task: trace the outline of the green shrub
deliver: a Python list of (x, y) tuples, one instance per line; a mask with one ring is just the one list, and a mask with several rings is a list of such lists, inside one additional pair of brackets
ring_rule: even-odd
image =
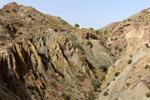
[(75, 47), (82, 51), (84, 51), (83, 47), (79, 44), (75, 44), (77, 45)]
[(34, 85), (30, 84), (28, 84), (27, 88), (32, 91), (35, 89)]
[(89, 41), (88, 40), (87, 45), (91, 45), (93, 44)]
[(55, 29), (53, 30), (56, 32), (59, 30)]
[(75, 76), (82, 82), (85, 80), (86, 76), (87, 75), (81, 75), (83, 76), (80, 75)]
[(149, 47), (148, 43), (147, 42), (145, 45), (148, 49)]
[(105, 76), (103, 75), (101, 79), (103, 80), (101, 81), (105, 80)]
[(100, 34), (99, 30), (96, 30), (95, 32), (98, 36)]
[(79, 24), (78, 25), (76, 22), (75, 27), (80, 27)]
[(119, 51), (122, 52), (122, 49), (120, 47)]
[(119, 76), (120, 72), (116, 72), (115, 75), (115, 76)]
[(50, 85), (54, 87), (56, 86), (55, 83), (56, 82), (51, 82)]
[(103, 69), (103, 72), (107, 72), (108, 70), (108, 66), (103, 65), (99, 67), (102, 71)]
[(146, 92), (146, 97), (148, 97), (149, 99), (150, 95), (150, 92), (148, 92), (147, 94)]
[(115, 50), (118, 50), (119, 49), (118, 46), (115, 46)]
[(103, 94), (103, 96), (108, 96), (108, 92), (106, 90)]
[(92, 85), (94, 89), (95, 92), (99, 86), (98, 82), (94, 80), (92, 80)]
[(93, 28), (90, 28), (90, 30), (93, 30)]
[(128, 21), (131, 21), (131, 19), (128, 19)]
[(64, 19), (62, 22), (64, 24), (68, 24), (68, 21), (67, 23)]
[(150, 68), (150, 65), (146, 65), (145, 68), (146, 69)]
[(87, 45), (90, 46), (92, 49), (93, 44), (89, 41), (88, 40)]
[(115, 38), (115, 40), (118, 40), (118, 38)]
[(94, 94), (92, 92), (88, 92), (89, 96), (89, 100), (95, 100)]
[(20, 35), (24, 33), (20, 32), (17, 34), (21, 34)]
[(30, 33), (30, 35), (33, 35), (33, 33)]
[(131, 64), (132, 63), (132, 59), (129, 59), (128, 64)]
[(8, 10), (5, 11), (8, 13), (10, 13), (10, 11)]
[(66, 100), (70, 100), (70, 98), (67, 94), (63, 93), (62, 92), (61, 97), (64, 98)]
[(130, 83), (126, 83), (127, 87), (131, 86), (130, 85)]
[(31, 18), (33, 16), (29, 15), (27, 16)]
[(109, 83), (106, 85), (109, 86), (111, 84)]
[(110, 45), (112, 44), (108, 44), (108, 47), (112, 46)]
[(108, 32), (106, 31), (104, 31), (105, 36)]

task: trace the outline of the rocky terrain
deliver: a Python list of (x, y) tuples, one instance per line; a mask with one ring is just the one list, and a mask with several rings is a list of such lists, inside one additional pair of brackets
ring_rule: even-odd
[(81, 29), (72, 26), (59, 17), (44, 14), (31, 7), (27, 7), (13, 3), (6, 4), (0, 11), (0, 100), (96, 100), (149, 100), (150, 98), (150, 36), (150, 8), (146, 9), (136, 14), (121, 22), (116, 22), (98, 30), (86, 29)]
[(99, 95), (97, 99), (98, 100), (150, 100), (150, 36), (150, 9), (148, 8), (149, 9), (145, 9), (138, 13), (121, 22), (113, 23), (105, 27), (104, 28), (113, 30), (112, 31), (112, 32), (107, 39), (105, 45), (107, 45), (110, 51), (116, 58), (114, 63), (109, 69), (105, 80), (101, 86), (102, 91)]
[[(58, 17), (43, 14), (31, 7), (27, 7), (17, 4), (14, 2), (3, 7), (0, 11), (0, 74), (0, 80), (1, 78), (0, 87), (0, 99), (5, 100), (64, 100), (69, 100), (94, 99), (94, 96), (98, 93), (97, 90), (100, 86), (105, 77), (108, 67), (113, 64), (108, 51), (104, 46), (100, 44), (100, 40), (96, 39), (99, 38), (94, 34), (92, 34), (92, 30), (81, 30), (68, 24), (67, 22)], [(100, 69), (99, 66), (105, 66), (105, 69)]]

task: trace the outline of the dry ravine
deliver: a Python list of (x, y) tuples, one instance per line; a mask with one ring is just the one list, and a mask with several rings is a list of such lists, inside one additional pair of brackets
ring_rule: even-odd
[(150, 23), (150, 9), (146, 9), (136, 14), (121, 22), (116, 22), (98, 30), (88, 29), (80, 29), (70, 25), (59, 17), (44, 14), (31, 7), (22, 6), (14, 2), (6, 5), (0, 10), (0, 100), (149, 100), (150, 98)]

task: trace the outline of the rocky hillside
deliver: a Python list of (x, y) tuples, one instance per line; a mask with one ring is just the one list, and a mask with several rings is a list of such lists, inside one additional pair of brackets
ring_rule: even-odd
[(0, 100), (96, 100), (150, 100), (150, 27), (150, 9), (145, 9), (138, 13), (120, 22), (116, 22), (98, 30), (86, 29), (80, 29), (72, 26), (59, 17), (44, 14), (31, 7), (26, 7), (13, 2), (0, 9)]
[(27, 7), (17, 4), (14, 2), (3, 7), (0, 11), (0, 99), (3, 100), (84, 100), (88, 99), (93, 100), (95, 96), (98, 92), (97, 90), (100, 86), (105, 77), (108, 67), (112, 65), (112, 61), (110, 55), (108, 51), (104, 46), (100, 44), (100, 41), (97, 36), (93, 33), (94, 31), (85, 30), (81, 30), (70, 25), (65, 21), (58, 17), (43, 14), (31, 7)]
[(111, 24), (107, 26), (100, 30), (108, 29), (112, 28), (112, 32), (108, 37), (105, 44), (106, 46), (107, 44), (108, 48), (115, 58), (114, 63), (109, 69), (105, 80), (101, 86), (102, 91), (99, 95), (97, 99), (98, 100), (150, 100), (150, 49), (150, 37), (149, 39), (150, 33), (150, 22), (149, 24), (150, 18), (150, 9), (148, 8), (136, 14), (121, 22)]

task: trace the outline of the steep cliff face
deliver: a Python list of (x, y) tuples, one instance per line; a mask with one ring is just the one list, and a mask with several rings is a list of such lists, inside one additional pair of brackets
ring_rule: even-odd
[[(1, 18), (0, 27), (0, 39), (1, 37), (0, 46), (0, 80), (1, 78), (0, 87), (0, 99), (9, 100), (11, 99), (16, 100), (59, 100), (64, 99), (68, 100), (81, 99), (94, 99), (94, 97), (97, 93), (97, 89), (100, 87), (101, 83), (105, 78), (108, 66), (112, 65), (112, 61), (108, 52), (100, 43), (95, 34), (90, 33), (86, 33), (86, 30), (83, 31), (73, 27), (66, 22), (57, 17), (46, 15), (43, 14), (30, 7), (26, 7), (18, 5), (15, 3), (10, 3), (2, 8), (0, 11), (0, 20)], [(99, 68), (104, 65), (105, 69)]]

